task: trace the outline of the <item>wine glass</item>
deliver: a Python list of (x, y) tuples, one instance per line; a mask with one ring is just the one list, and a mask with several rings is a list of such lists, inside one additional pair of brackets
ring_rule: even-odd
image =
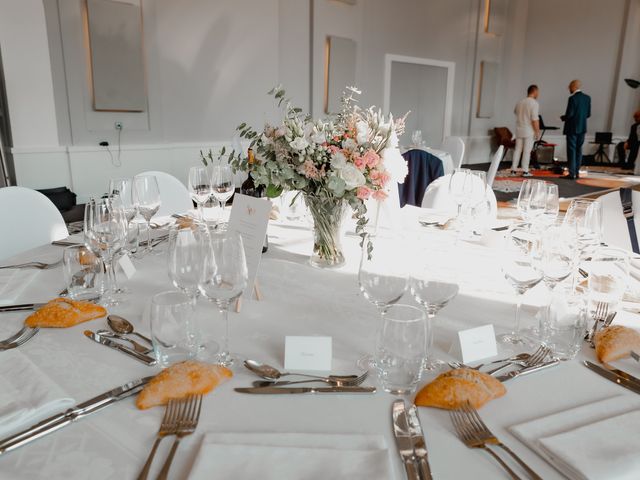
[(574, 225), (577, 233), (578, 239), (577, 243), (581, 258), (589, 256), (600, 244), (602, 228), (602, 204), (597, 200), (580, 198), (572, 200), (563, 221), (568, 225)]
[(621, 302), (629, 280), (629, 275), (630, 263), (629, 256), (623, 249), (608, 248), (599, 248), (593, 255), (587, 267), (589, 273), (588, 282), (589, 311), (593, 317), (599, 305), (605, 310), (608, 315), (618, 311)]
[(462, 168), (457, 168), (451, 175), (449, 182), (449, 193), (454, 199), (457, 206), (457, 217), (460, 217), (464, 201), (467, 199), (472, 190), (473, 186), (472, 180), (470, 178), (470, 170)]
[[(407, 276), (405, 266), (402, 258), (403, 250), (393, 235), (387, 235), (381, 229), (375, 237), (368, 234), (364, 238), (358, 276), (360, 290), (365, 298), (377, 308), (381, 316), (391, 305), (396, 303), (403, 295), (407, 287)], [(362, 371), (375, 367), (372, 355), (365, 355), (358, 360), (357, 365)]]
[(543, 280), (543, 274), (537, 256), (539, 245), (539, 239), (530, 224), (515, 224), (509, 230), (505, 239), (505, 244), (502, 254), (502, 270), (505, 277), (516, 291), (517, 298), (514, 330), (510, 333), (502, 335), (498, 337), (502, 343), (513, 344), (520, 344), (524, 343), (520, 330), (520, 313), (523, 295)]
[(236, 232), (228, 230), (217, 232), (212, 232), (201, 237), (201, 259), (202, 267), (199, 284), (199, 290), (206, 298), (215, 303), (223, 317), (225, 330), (222, 340), (222, 351), (217, 354), (216, 362), (225, 366), (233, 365), (234, 359), (229, 351), (229, 328), (228, 313), (231, 303), (240, 297), (247, 285), (248, 277), (247, 268), (243, 244), (241, 236)]
[(546, 209), (547, 195), (547, 186), (546, 182), (538, 180), (533, 180), (531, 184), (529, 200), (527, 206), (527, 214), (529, 221), (536, 222), (544, 213)]
[(138, 207), (137, 205), (135, 196), (133, 192), (133, 182), (131, 178), (116, 178), (109, 181), (109, 194), (119, 195), (122, 205), (128, 224), (134, 219), (137, 214)]
[(84, 230), (85, 242), (89, 249), (102, 260), (106, 274), (106, 284), (105, 291), (102, 297), (101, 303), (107, 306), (119, 304), (119, 298), (115, 295), (116, 290), (113, 259), (123, 246), (126, 240), (127, 226), (125, 212), (115, 204), (113, 197), (108, 196), (100, 199), (90, 199), (85, 206)]
[(177, 224), (171, 227), (169, 234), (168, 263), (168, 275), (174, 286), (188, 296), (195, 302), (199, 292), (198, 287), (201, 275), (202, 265), (201, 255), (202, 251), (201, 246), (208, 233), (205, 225), (194, 223), (189, 224)]
[(547, 187), (545, 208), (542, 216), (542, 220), (544, 224), (549, 225), (553, 225), (556, 221), (558, 217), (559, 213), (559, 198), (558, 185), (551, 183), (547, 183), (546, 186)]
[(225, 206), (227, 201), (229, 200), (234, 193), (235, 187), (233, 173), (229, 165), (218, 165), (213, 168), (212, 184), (214, 197), (220, 202), (222, 209), (222, 218), (224, 219)]
[(196, 166), (189, 169), (188, 187), (192, 200), (197, 204), (200, 220), (204, 222), (204, 204), (208, 201), (212, 194), (212, 182), (210, 173), (208, 168)]
[(423, 144), (422, 135), (422, 131), (420, 130), (415, 130), (412, 134), (412, 145), (415, 147), (421, 147)]
[(441, 255), (440, 258), (428, 254), (423, 256), (423, 260), (410, 279), (410, 290), (416, 301), (425, 309), (427, 316), (427, 323), (426, 356), (423, 365), (423, 370), (431, 371), (438, 370), (446, 364), (441, 360), (433, 357), (433, 350), (435, 319), (437, 313), (454, 299), (459, 291), (458, 280), (456, 270), (443, 262), (442, 258), (451, 258), (446, 255)]
[(151, 238), (151, 219), (159, 210), (161, 203), (161, 198), (157, 178), (152, 175), (142, 175), (134, 177), (133, 189), (135, 201), (138, 207), (138, 210), (145, 220), (147, 224), (147, 245), (145, 250), (148, 254), (152, 251)]

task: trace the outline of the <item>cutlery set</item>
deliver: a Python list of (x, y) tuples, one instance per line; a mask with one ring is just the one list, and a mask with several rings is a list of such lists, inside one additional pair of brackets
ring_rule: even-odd
[(428, 454), (420, 422), (417, 413), (415, 404), (407, 410), (404, 400), (400, 399), (395, 401), (392, 406), (392, 419), (393, 431), (398, 451), (406, 471), (408, 480), (432, 480), (432, 476), (428, 459)]

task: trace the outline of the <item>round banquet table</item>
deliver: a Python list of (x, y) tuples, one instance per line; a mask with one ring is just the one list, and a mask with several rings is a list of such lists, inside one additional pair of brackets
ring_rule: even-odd
[[(241, 312), (230, 314), (231, 351), (282, 368), (285, 335), (325, 335), (333, 338), (333, 372), (355, 373), (355, 361), (362, 355), (371, 352), (379, 319), (375, 308), (360, 295), (357, 280), (359, 239), (348, 232), (343, 241), (348, 264), (338, 270), (318, 270), (307, 264), (313, 239), (308, 225), (271, 222), (269, 229), (269, 250), (263, 256), (258, 276), (263, 300), (243, 300)], [(391, 403), (397, 398), (379, 389), (375, 395), (252, 395), (236, 393), (233, 387), (248, 386), (256, 377), (239, 365), (234, 367), (234, 377), (205, 397), (198, 430), (182, 440), (171, 470), (171, 478), (187, 479), (204, 432), (270, 432), (379, 434), (385, 437), (395, 479), (406, 478), (392, 436)], [(0, 457), (0, 479), (43, 479), (135, 479), (146, 459), (159, 426), (163, 411), (162, 407), (139, 412), (130, 397), (43, 438)], [(416, 219), (422, 210), (406, 206), (401, 212), (406, 244), (398, 248), (435, 249), (454, 244), (457, 262), (463, 270), (459, 295), (438, 314), (436, 332), (437, 357), (454, 359), (448, 352), (458, 330), (493, 323), (498, 333), (506, 331), (514, 320), (514, 293), (502, 278), (497, 258), (502, 232), (490, 232), (481, 243), (455, 242), (454, 233), (420, 227)], [(550, 465), (510, 434), (507, 427), (558, 411), (616, 395), (635, 395), (595, 375), (578, 362), (595, 357), (593, 350), (585, 347), (576, 359), (551, 369), (505, 383), (507, 395), (484, 406), (479, 412), (493, 431), (545, 479), (564, 478)], [(98, 319), (67, 329), (45, 329), (13, 353), (27, 356), (42, 372), (78, 403), (132, 380), (158, 372), (158, 367), (148, 367), (120, 353), (87, 340), (82, 331), (106, 328), (106, 319)], [(428, 408), (418, 408), (435, 479), (488, 479), (509, 478), (486, 452), (466, 448), (455, 435), (447, 411)], [(127, 302), (109, 310), (130, 319), (141, 333), (149, 333), (142, 316), (151, 294), (173, 288), (167, 275), (164, 255), (143, 257), (137, 264), (138, 272), (125, 284), (132, 291)], [(48, 300), (64, 287), (61, 268), (40, 271), (15, 303)], [(18, 330), (28, 312), (0, 314), (0, 339)], [(221, 331), (222, 323), (213, 305), (200, 299), (197, 312), (198, 318)], [(62, 248), (49, 245), (18, 255), (16, 259), (59, 259)], [(543, 286), (528, 293), (524, 314), (529, 323), (545, 296)], [(150, 478), (156, 475), (172, 443), (166, 440), (160, 445)], [(401, 302), (414, 303), (408, 294)], [(428, 375), (421, 384), (429, 382), (434, 375)], [(377, 384), (374, 377), (364, 384)]]

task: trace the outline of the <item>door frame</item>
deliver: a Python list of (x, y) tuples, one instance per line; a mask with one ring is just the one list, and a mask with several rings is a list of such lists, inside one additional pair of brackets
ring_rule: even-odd
[(391, 54), (385, 54), (384, 83), (384, 88), (383, 109), (385, 113), (389, 113), (390, 103), (391, 71), (393, 62), (406, 63), (431, 66), (443, 68), (447, 69), (447, 81), (445, 103), (445, 109), (443, 131), (443, 139), (451, 135), (452, 114), (453, 106), (454, 76), (455, 78), (455, 62), (437, 60), (433, 59), (408, 56)]

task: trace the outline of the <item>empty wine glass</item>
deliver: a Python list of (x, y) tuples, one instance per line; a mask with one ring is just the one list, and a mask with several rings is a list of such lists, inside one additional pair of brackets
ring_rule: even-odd
[(152, 250), (151, 237), (151, 218), (159, 211), (161, 204), (161, 198), (158, 183), (156, 177), (152, 175), (139, 175), (134, 178), (133, 189), (135, 201), (138, 207), (138, 210), (145, 220), (147, 224), (147, 243), (145, 251), (149, 254)]
[(213, 170), (212, 180), (213, 194), (216, 199), (220, 202), (222, 209), (222, 217), (224, 220), (225, 205), (234, 193), (235, 187), (233, 173), (229, 165), (216, 165)]
[(585, 268), (588, 269), (589, 274), (588, 281), (589, 303), (589, 311), (593, 317), (599, 305), (604, 308), (608, 315), (618, 311), (621, 302), (629, 280), (629, 275), (630, 263), (629, 256), (624, 250), (613, 248), (599, 248), (593, 255), (591, 260)]
[(168, 275), (174, 286), (190, 297), (194, 302), (198, 294), (198, 285), (201, 277), (202, 263), (201, 255), (202, 251), (201, 246), (208, 235), (205, 225), (194, 223), (189, 224), (177, 224), (171, 227), (169, 234), (168, 263)]
[(505, 277), (516, 291), (517, 298), (514, 330), (510, 333), (502, 335), (498, 337), (502, 343), (515, 344), (520, 344), (524, 343), (520, 330), (520, 318), (522, 298), (525, 293), (543, 280), (543, 274), (537, 256), (537, 251), (539, 247), (539, 239), (530, 224), (516, 224), (509, 229), (505, 239), (505, 244), (502, 254), (502, 270)]
[(581, 258), (588, 257), (600, 245), (602, 229), (602, 204), (597, 200), (580, 198), (572, 200), (563, 220), (565, 224), (575, 226), (578, 239), (577, 245)]
[(422, 132), (421, 130), (415, 130), (412, 134), (412, 145), (415, 147), (419, 147), (423, 145)]
[(531, 190), (527, 207), (527, 214), (529, 221), (536, 222), (544, 213), (546, 209), (547, 195), (547, 185), (545, 181), (536, 180), (531, 183)]
[(135, 196), (133, 192), (133, 182), (131, 178), (116, 178), (109, 181), (109, 193), (114, 194), (119, 196), (124, 210), (127, 222), (131, 222), (137, 214), (137, 205)]
[(457, 217), (460, 217), (462, 206), (471, 193), (473, 188), (473, 182), (470, 176), (470, 170), (462, 168), (457, 168), (451, 175), (449, 181), (449, 194), (453, 197), (455, 202), (457, 205)]
[(114, 268), (113, 259), (123, 246), (126, 240), (127, 226), (126, 218), (122, 209), (115, 207), (112, 196), (99, 199), (90, 199), (85, 206), (84, 233), (86, 243), (89, 249), (103, 261), (106, 276), (105, 280), (106, 284), (101, 303), (108, 306), (118, 304), (119, 300), (115, 294), (116, 287), (114, 279)]
[(517, 202), (517, 208), (519, 212), (522, 219), (526, 221), (530, 221), (529, 210), (529, 205), (534, 185), (544, 183), (540, 180), (529, 179), (525, 179), (522, 183), (518, 197)]
[(423, 365), (424, 370), (432, 371), (437, 370), (444, 366), (445, 362), (433, 357), (433, 349), (435, 322), (436, 314), (454, 299), (459, 291), (458, 280), (456, 270), (442, 261), (443, 257), (451, 258), (444, 254), (438, 258), (434, 255), (428, 254), (422, 256), (423, 260), (414, 272), (410, 281), (410, 290), (416, 301), (425, 309), (427, 316), (427, 323), (426, 356)]
[[(365, 298), (378, 308), (378, 313), (382, 314), (391, 305), (396, 303), (403, 295), (407, 287), (407, 276), (403, 257), (404, 251), (395, 236), (380, 229), (375, 237), (368, 234), (364, 238), (358, 277), (360, 290)], [(357, 363), (358, 367), (364, 370), (374, 367), (372, 355), (365, 355), (359, 359)]]
[(234, 359), (229, 350), (229, 330), (228, 311), (232, 302), (240, 297), (247, 285), (248, 277), (247, 268), (242, 238), (237, 232), (226, 230), (218, 232), (212, 232), (201, 237), (201, 259), (202, 267), (199, 285), (200, 292), (211, 301), (215, 303), (223, 317), (224, 323), (224, 334), (222, 338), (222, 351), (215, 356), (217, 363), (227, 366), (233, 365)]
[(559, 198), (558, 185), (551, 183), (546, 183), (547, 189), (545, 209), (544, 208), (543, 219), (544, 223), (548, 225), (552, 225), (557, 219), (559, 214)]
[(197, 204), (200, 220), (204, 222), (204, 204), (208, 201), (212, 194), (212, 182), (209, 168), (196, 166), (189, 169), (188, 187), (192, 200)]

